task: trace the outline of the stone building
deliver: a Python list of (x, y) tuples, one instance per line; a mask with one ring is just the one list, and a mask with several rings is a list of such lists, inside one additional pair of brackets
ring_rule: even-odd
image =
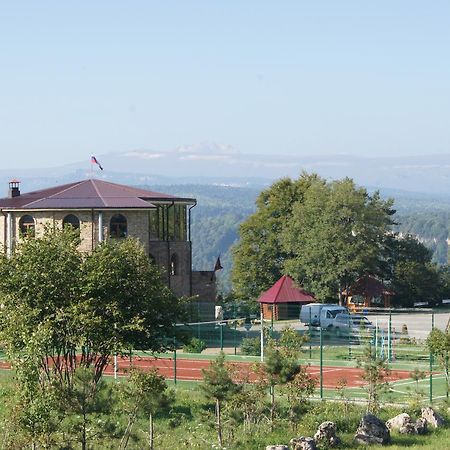
[(11, 254), (19, 241), (27, 234), (38, 236), (42, 234), (46, 228), (57, 229), (69, 224), (80, 231), (80, 251), (91, 252), (103, 241), (109, 239), (122, 239), (128, 236), (136, 238), (141, 242), (150, 258), (159, 266), (168, 285), (177, 296), (197, 296), (203, 320), (214, 318), (215, 287), (214, 272), (210, 271), (192, 272), (191, 219), (191, 210), (197, 204), (195, 199), (178, 197), (166, 194), (139, 189), (95, 179), (89, 179), (27, 193), (21, 194), (19, 181), (14, 180), (9, 183), (8, 197), (0, 199), (0, 243), (7, 256)]

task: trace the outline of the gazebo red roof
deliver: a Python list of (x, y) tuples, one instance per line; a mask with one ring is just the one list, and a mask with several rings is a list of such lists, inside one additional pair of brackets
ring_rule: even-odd
[[(359, 278), (349, 289), (348, 295), (361, 295), (371, 297), (375, 297), (384, 295), (389, 296), (395, 295), (395, 293), (384, 285), (384, 283), (373, 276), (369, 275), (366, 275)], [(343, 291), (343, 295), (347, 295), (347, 293)]]
[(262, 293), (258, 299), (259, 303), (273, 304), (277, 303), (307, 303), (316, 302), (316, 299), (310, 294), (301, 288), (296, 286), (293, 280), (288, 275), (284, 275), (270, 288), (266, 291)]

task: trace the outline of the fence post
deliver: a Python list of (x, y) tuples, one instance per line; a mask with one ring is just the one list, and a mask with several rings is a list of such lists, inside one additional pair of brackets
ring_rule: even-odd
[(274, 310), (275, 304), (273, 304), (271, 310), (271, 324), (270, 333), (270, 337), (273, 338), (273, 334), (274, 318)]
[(389, 316), (388, 335), (388, 361), (391, 362), (392, 358), (392, 341), (391, 343), (392, 337), (392, 328), (391, 330), (392, 322), (392, 313), (390, 308), (389, 312)]
[(312, 357), (312, 337), (311, 320), (311, 308), (309, 308), (309, 358), (311, 361)]
[(263, 323), (263, 311), (262, 306), (261, 304), (260, 319), (261, 328), (260, 339), (260, 345), (261, 349), (260, 356), (261, 362), (264, 362), (264, 342)]
[[(433, 374), (432, 376), (433, 368), (433, 356), (431, 350), (430, 352), (429, 359), (430, 364), (429, 381), (429, 398), (431, 404), (433, 400)], [(431, 330), (435, 329), (434, 328), (434, 314), (432, 311), (431, 324)]]
[(220, 350), (223, 351), (223, 326), (225, 326), (221, 323), (219, 323), (220, 333)]
[(375, 356), (377, 359), (378, 355), (378, 319), (376, 319), (375, 332)]
[(174, 383), (176, 386), (177, 382), (177, 361), (176, 342), (176, 337), (174, 337), (173, 340), (174, 345), (173, 364)]
[(320, 327), (320, 398), (323, 399), (323, 334), (322, 327)]
[(233, 337), (234, 341), (234, 355), (238, 354), (237, 353), (236, 337), (237, 329), (237, 321), (235, 317), (234, 324), (234, 333)]
[(198, 298), (197, 300), (197, 335), (198, 339), (201, 339), (201, 335), (200, 320), (200, 303)]
[[(448, 353), (445, 358), (445, 369), (446, 373), (448, 373), (449, 359)], [(448, 401), (449, 395), (449, 389), (448, 384), (446, 379), (446, 397)]]
[(352, 335), (351, 327), (349, 327), (348, 338), (348, 357), (350, 361), (352, 357), (351, 341)]

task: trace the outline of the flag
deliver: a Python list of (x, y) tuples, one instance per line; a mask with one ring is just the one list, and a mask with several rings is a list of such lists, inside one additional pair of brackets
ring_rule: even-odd
[(99, 166), (100, 170), (103, 170), (103, 168), (99, 162), (93, 154), (91, 157), (91, 164), (97, 164)]

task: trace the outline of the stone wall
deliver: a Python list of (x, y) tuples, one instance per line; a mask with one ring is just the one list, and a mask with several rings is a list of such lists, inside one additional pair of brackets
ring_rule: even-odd
[[(163, 275), (171, 289), (179, 296), (191, 296), (190, 284), (191, 256), (191, 243), (184, 241), (149, 241), (149, 254), (162, 271)], [(175, 254), (177, 259), (176, 275), (170, 275), (170, 266), (171, 258)]]

